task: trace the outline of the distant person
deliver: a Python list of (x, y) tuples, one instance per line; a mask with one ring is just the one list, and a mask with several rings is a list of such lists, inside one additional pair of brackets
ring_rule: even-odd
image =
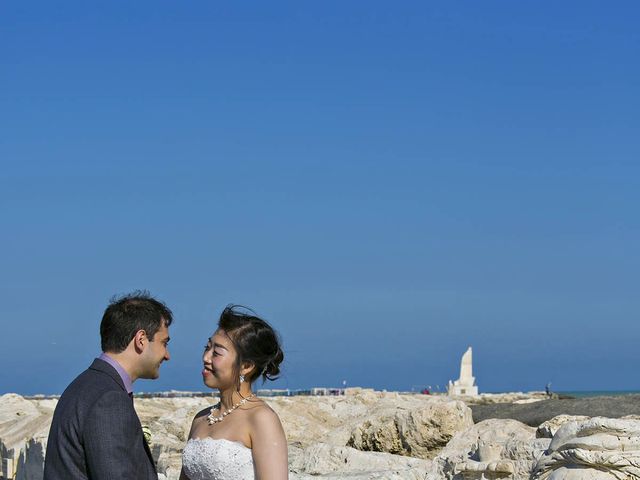
[(221, 314), (217, 329), (207, 341), (204, 348), (202, 377), (206, 386), (219, 391), (220, 402), (199, 412), (194, 418), (189, 435), (189, 439), (183, 451), (183, 463), (180, 480), (286, 480), (288, 476), (287, 443), (281, 423), (276, 413), (253, 393), (252, 386), (257, 379), (274, 380), (280, 372), (279, 366), (284, 357), (277, 334), (269, 324), (250, 311), (241, 311), (238, 306), (228, 306)]
[(140, 421), (134, 409), (132, 387), (137, 378), (158, 379), (160, 364), (170, 358), (167, 346), (169, 339), (168, 328), (172, 322), (172, 313), (168, 307), (145, 292), (135, 292), (112, 300), (104, 313), (100, 326), (101, 342), (103, 353), (66, 388), (55, 409), (47, 445), (44, 474), (44, 480), (105, 479), (157, 480), (156, 468), (149, 448), (143, 437)]

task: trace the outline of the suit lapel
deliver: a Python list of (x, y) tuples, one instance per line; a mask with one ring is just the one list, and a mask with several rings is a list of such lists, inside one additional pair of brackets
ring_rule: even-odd
[[(126, 393), (126, 388), (119, 374), (113, 367), (103, 360), (96, 358), (89, 368), (103, 373), (111, 377)], [(153, 472), (157, 474), (156, 465), (149, 446), (145, 440), (140, 423), (138, 422), (140, 429), (145, 451), (153, 468)], [(133, 409), (133, 398), (131, 394), (132, 407)]]

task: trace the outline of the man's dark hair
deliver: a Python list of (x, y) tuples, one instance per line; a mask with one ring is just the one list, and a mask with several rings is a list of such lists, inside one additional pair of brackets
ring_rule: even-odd
[(172, 312), (164, 303), (153, 298), (147, 290), (139, 290), (128, 294), (113, 297), (103, 315), (100, 327), (101, 343), (102, 350), (106, 352), (119, 353), (125, 350), (137, 331), (144, 330), (149, 340), (153, 341), (154, 336), (164, 323), (167, 328), (172, 322)]

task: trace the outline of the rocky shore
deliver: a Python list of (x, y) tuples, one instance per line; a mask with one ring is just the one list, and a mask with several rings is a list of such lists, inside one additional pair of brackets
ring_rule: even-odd
[[(265, 399), (280, 416), (288, 436), (291, 479), (406, 479), (451, 480), (494, 479), (573, 480), (640, 479), (640, 397), (568, 400), (548, 399), (541, 393), (488, 395), (472, 398), (401, 394), (351, 388), (347, 395), (320, 397), (274, 397)], [(3, 477), (22, 480), (41, 479), (46, 440), (56, 399), (26, 399), (14, 393), (0, 396), (0, 456)], [(177, 480), (180, 470), (181, 453), (192, 417), (198, 411), (216, 401), (214, 397), (194, 398), (136, 398), (135, 405), (143, 424), (151, 431), (151, 444), (161, 480)]]
[(564, 414), (593, 417), (598, 416), (616, 418), (632, 415), (640, 415), (640, 395), (626, 395), (611, 397), (603, 396), (597, 397), (573, 399), (569, 398), (563, 399), (553, 399), (545, 400), (542, 404), (534, 403), (499, 403), (470, 405), (475, 423), (490, 418), (505, 418), (514, 419), (531, 426), (535, 427), (556, 416)]

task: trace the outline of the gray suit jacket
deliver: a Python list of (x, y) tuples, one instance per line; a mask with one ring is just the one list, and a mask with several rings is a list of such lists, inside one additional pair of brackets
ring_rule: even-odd
[(133, 400), (127, 393), (121, 378), (113, 366), (97, 358), (91, 366), (74, 380), (63, 393), (56, 407), (48, 439), (43, 480), (61, 480), (82, 479), (101, 480), (114, 479), (157, 480), (155, 464), (148, 446), (144, 440), (140, 422), (133, 406)]

